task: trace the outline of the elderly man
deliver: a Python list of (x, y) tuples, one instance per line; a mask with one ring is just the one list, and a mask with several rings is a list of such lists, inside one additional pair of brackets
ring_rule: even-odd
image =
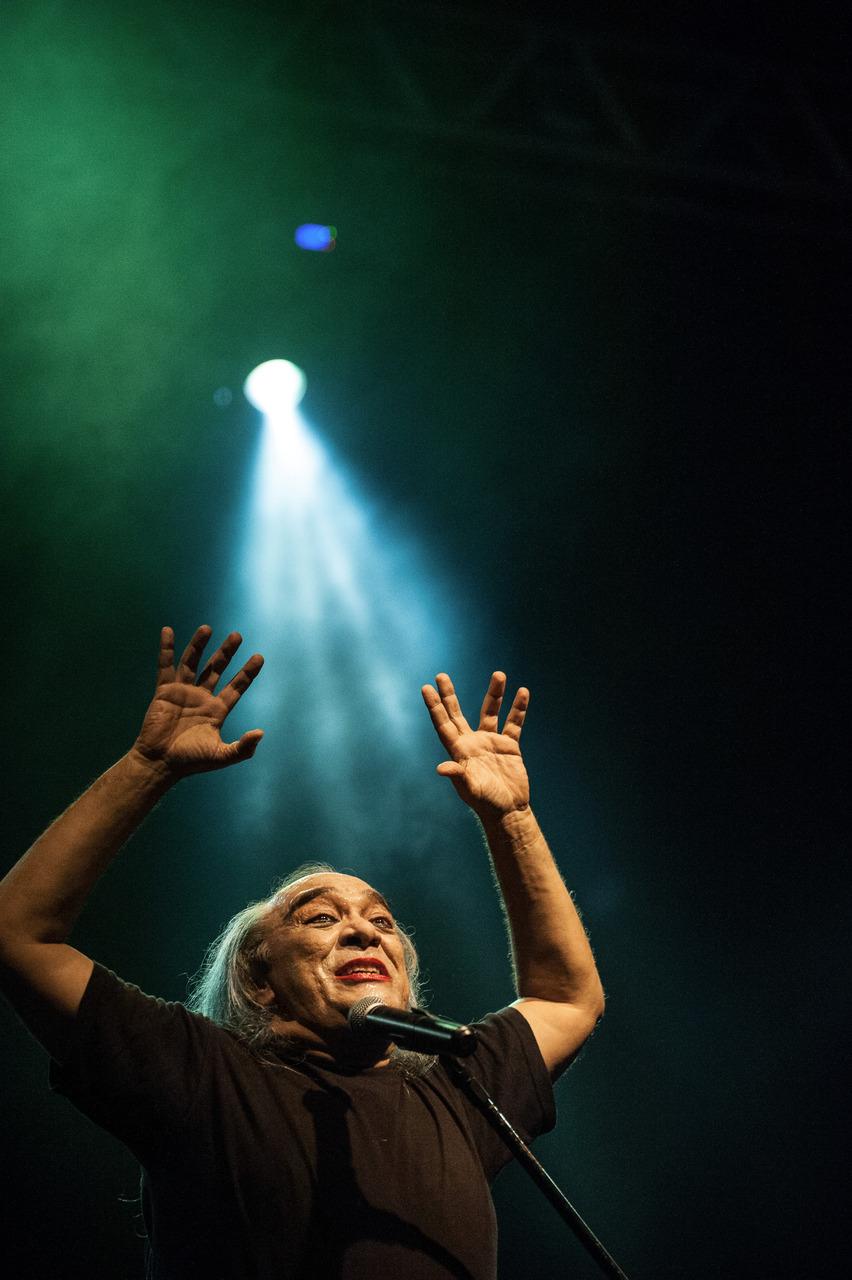
[[(365, 993), (402, 1010), (413, 1004), (418, 958), (382, 895), (364, 881), (323, 866), (299, 869), (270, 899), (242, 910), (211, 948), (188, 1007), (148, 997), (72, 947), (65, 941), (96, 880), (152, 807), (179, 779), (251, 759), (263, 735), (258, 729), (226, 744), (219, 733), (228, 714), (259, 673), (264, 660), (254, 654), (218, 693), (217, 687), (242, 638), (232, 632), (202, 668), (211, 628), (200, 627), (176, 665), (172, 629), (162, 630), (157, 690), (134, 746), (51, 826), (0, 884), (0, 965), (5, 993), (51, 1056), (53, 1086), (130, 1147), (144, 1168), (143, 1203), (151, 1250), (151, 1274), (161, 1280), (391, 1277), (480, 1280), (496, 1276), (496, 1229), (488, 1185), (509, 1156), (478, 1111), (456, 1090), (440, 1060), (401, 1051), (380, 1036), (353, 1036), (347, 1012)], [(530, 1140), (555, 1122), (551, 1083), (575, 1056), (603, 1011), (602, 990), (585, 932), (529, 805), (528, 783), (519, 744), (529, 693), (519, 690), (500, 730), (497, 720), (507, 681), (499, 671), (492, 676), (476, 729), (467, 723), (447, 674), (421, 690), (436, 731), (450, 758), (437, 766), (482, 823), (510, 927), (518, 1000), (476, 1024), (480, 1041), (469, 1066)]]

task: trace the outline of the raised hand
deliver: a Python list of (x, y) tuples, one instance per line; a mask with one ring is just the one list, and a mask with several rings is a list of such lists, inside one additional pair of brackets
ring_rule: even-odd
[(442, 673), (436, 677), (437, 688), (425, 684), (421, 691), (437, 734), (451, 759), (436, 766), (438, 773), (450, 778), (458, 794), (483, 820), (529, 807), (529, 782), (521, 754), (519, 742), (530, 696), (526, 688), (519, 688), (500, 732), (498, 718), (506, 687), (506, 675), (498, 671), (493, 673), (481, 708), (478, 728), (474, 730), (464, 716), (449, 675)]
[(176, 666), (174, 631), (169, 627), (162, 628), (155, 695), (147, 711), (133, 750), (147, 762), (163, 768), (170, 777), (178, 778), (189, 774), (220, 769), (250, 758), (264, 734), (260, 729), (249, 730), (234, 742), (223, 742), (220, 732), (224, 720), (254, 680), (263, 665), (263, 656), (254, 653), (217, 695), (216, 687), (225, 669), (242, 642), (241, 634), (231, 632), (198, 674), (200, 661), (211, 635), (211, 628), (205, 625), (197, 629)]

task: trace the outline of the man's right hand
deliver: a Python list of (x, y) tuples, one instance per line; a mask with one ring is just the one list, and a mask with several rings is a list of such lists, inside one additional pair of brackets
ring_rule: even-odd
[(231, 632), (198, 674), (199, 663), (211, 636), (211, 627), (204, 625), (197, 629), (176, 667), (174, 631), (169, 626), (162, 629), (156, 690), (131, 753), (136, 759), (162, 773), (171, 782), (189, 774), (221, 769), (252, 757), (263, 735), (260, 729), (250, 730), (234, 741), (225, 744), (220, 733), (223, 722), (258, 674), (263, 664), (263, 656), (254, 653), (218, 695), (215, 690), (225, 669), (242, 642), (239, 632)]

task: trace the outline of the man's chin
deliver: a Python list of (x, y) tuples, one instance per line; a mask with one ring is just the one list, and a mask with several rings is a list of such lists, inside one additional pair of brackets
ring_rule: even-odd
[(398, 1009), (408, 1008), (407, 993), (402, 993), (391, 979), (360, 979), (356, 981), (335, 978), (335, 1002), (340, 1001), (347, 1010), (360, 1000), (369, 997), (384, 1005)]

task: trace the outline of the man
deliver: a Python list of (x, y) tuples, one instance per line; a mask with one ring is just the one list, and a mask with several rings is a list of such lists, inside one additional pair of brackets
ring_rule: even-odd
[[(440, 1062), (404, 1054), (376, 1037), (353, 1037), (347, 1011), (366, 993), (400, 1009), (410, 1005), (417, 955), (382, 896), (363, 880), (322, 867), (292, 878), (268, 901), (242, 911), (209, 954), (195, 993), (196, 1012), (146, 996), (72, 947), (65, 941), (96, 880), (152, 807), (182, 778), (249, 760), (263, 737), (256, 729), (227, 744), (219, 734), (226, 717), (261, 670), (263, 659), (255, 653), (220, 691), (216, 689), (242, 638), (232, 632), (201, 669), (211, 628), (200, 626), (176, 665), (173, 631), (163, 628), (156, 692), (133, 747), (54, 823), (0, 883), (0, 968), (5, 993), (52, 1057), (54, 1086), (130, 1147), (145, 1169), (145, 1212), (157, 1280), (312, 1277), (486, 1280), (496, 1274), (496, 1231), (488, 1184), (509, 1157), (478, 1111), (454, 1088)], [(529, 805), (529, 787), (519, 745), (529, 694), (519, 689), (501, 729), (497, 723), (506, 682), (499, 671), (492, 676), (475, 730), (465, 720), (448, 675), (421, 690), (436, 731), (450, 758), (437, 767), (481, 821), (507, 916), (519, 999), (478, 1024), (480, 1043), (469, 1064), (528, 1139), (554, 1125), (551, 1083), (578, 1052), (604, 1009), (601, 985), (583, 928)]]

